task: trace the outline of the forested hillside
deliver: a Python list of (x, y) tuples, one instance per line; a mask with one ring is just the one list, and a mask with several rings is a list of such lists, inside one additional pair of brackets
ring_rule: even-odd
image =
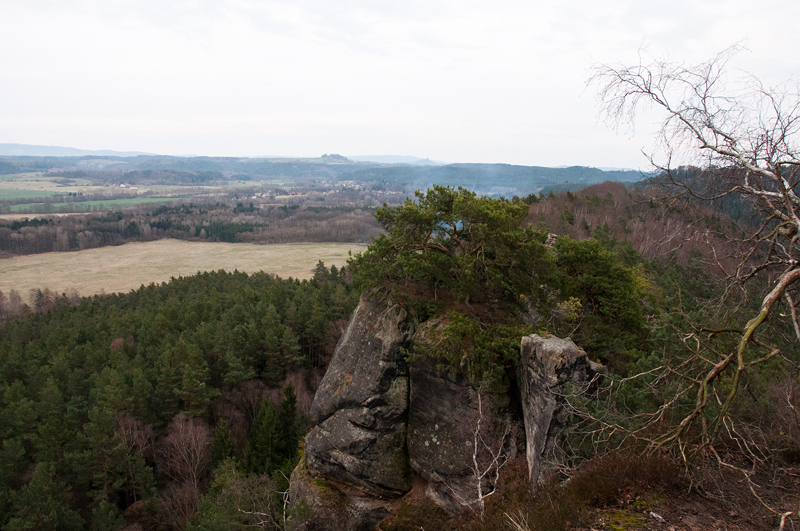
[[(660, 188), (652, 183), (634, 187), (608, 181), (576, 191), (538, 197), (532, 196), (525, 199), (531, 203), (527, 224), (543, 224), (553, 233), (579, 239), (594, 237), (600, 239), (611, 238), (627, 242), (647, 259), (658, 259), (664, 263), (688, 263), (690, 255), (693, 260), (710, 257), (711, 248), (727, 248), (729, 238), (741, 236), (747, 223), (737, 225), (731, 215), (739, 219), (752, 217), (752, 208), (737, 202), (734, 209), (725, 207), (730, 205), (687, 204), (674, 201)], [(730, 248), (719, 255), (732, 253)]]
[[(35, 308), (29, 317), (5, 323), (0, 332), (0, 491), (0, 524), (5, 529), (113, 529), (135, 523), (145, 529), (164, 528), (182, 529), (195, 514), (214, 467), (228, 466), (243, 488), (259, 488), (260, 502), (268, 506), (286, 479), (296, 460), (298, 439), (314, 388), (358, 295), (345, 281), (345, 272), (319, 264), (312, 282), (277, 279), (264, 274), (212, 272), (142, 288), (132, 293), (72, 301), (59, 297)], [(202, 505), (199, 519), (227, 518), (223, 508)], [(226, 509), (236, 513), (235, 499)]]
[(545, 167), (502, 164), (449, 164), (437, 166), (359, 162), (335, 155), (327, 155), (314, 159), (205, 157), (171, 157), (151, 155), (140, 155), (131, 157), (97, 156), (65, 157), (3, 157), (0, 161), (0, 172), (7, 174), (41, 172), (65, 179), (87, 179), (96, 184), (113, 184), (128, 183), (141, 185), (158, 184), (201, 185), (224, 184), (231, 181), (299, 180), (325, 182), (355, 182), (373, 188), (411, 191), (428, 188), (435, 184), (465, 187), (484, 195), (503, 196), (553, 190), (573, 190), (604, 181), (634, 182), (644, 178), (643, 172), (632, 170), (604, 171), (596, 168), (582, 167)]
[(632, 170), (610, 171), (603, 171), (597, 168), (579, 167), (554, 168), (503, 164), (451, 164), (442, 166), (397, 166), (359, 169), (342, 175), (339, 179), (351, 179), (358, 182), (376, 181), (403, 185), (413, 190), (424, 190), (436, 185), (455, 187), (460, 186), (477, 192), (482, 195), (501, 196), (525, 195), (542, 191), (576, 190), (592, 184), (610, 180), (621, 182), (633, 182), (641, 180), (646, 176), (641, 172)]

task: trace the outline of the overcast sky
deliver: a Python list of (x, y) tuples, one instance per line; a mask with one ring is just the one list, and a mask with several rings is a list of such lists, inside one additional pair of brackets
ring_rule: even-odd
[(653, 54), (691, 62), (705, 59), (740, 40), (749, 48), (735, 58), (734, 65), (775, 83), (800, 74), (800, 33), (789, 28), (800, 16), (800, 1), (744, 1), (675, 0), (668, 2), (633, 0), (591, 1), (295, 0), (287, 2), (263, 0), (1, 0), (0, 5), (0, 142), (216, 156), (318, 156), (326, 152), (347, 155), (412, 155), (450, 162), (499, 162), (543, 166), (572, 165), (646, 168), (641, 150), (651, 145), (651, 123), (638, 124), (635, 134), (615, 131), (598, 119), (594, 90), (585, 86), (592, 63), (634, 63), (642, 43)]

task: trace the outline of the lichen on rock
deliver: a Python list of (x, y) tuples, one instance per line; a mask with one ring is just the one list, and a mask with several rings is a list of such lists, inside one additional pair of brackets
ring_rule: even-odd
[(384, 497), (397, 497), (411, 489), (412, 477), (405, 445), (408, 407), (408, 367), (403, 356), (403, 349), (409, 342), (407, 312), (382, 290), (375, 290), (363, 296), (337, 348), (312, 404), (311, 415), (318, 423), (306, 439), (304, 450), (309, 469), (323, 476), (352, 484), (375, 496)]
[[(591, 362), (572, 341), (534, 335), (521, 338), (521, 360), (515, 376), (516, 386), (506, 377), (476, 382), (463, 370), (441, 369), (434, 358), (424, 356), (425, 348), (440, 341), (448, 322), (441, 316), (414, 325), (409, 313), (386, 290), (374, 290), (362, 296), (316, 394), (310, 413), (316, 424), (305, 440), (303, 463), (292, 474), (290, 496), (292, 505), (309, 507), (312, 514), (295, 529), (325, 531), (374, 529), (385, 515), (393, 511), (399, 498), (411, 489), (415, 475), (427, 482), (426, 495), (450, 514), (458, 513), (475, 500), (477, 490), (474, 464), (475, 430), (478, 420), (490, 429), (502, 428), (503, 436), (490, 444), (499, 444), (512, 459), (519, 441), (504, 428), (515, 420), (525, 420), (524, 440), (531, 484), (535, 488), (545, 451), (552, 445), (565, 420), (559, 418), (563, 389), (568, 383), (579, 388), (603, 375), (605, 368)], [(409, 361), (405, 354), (413, 349), (416, 354)]]

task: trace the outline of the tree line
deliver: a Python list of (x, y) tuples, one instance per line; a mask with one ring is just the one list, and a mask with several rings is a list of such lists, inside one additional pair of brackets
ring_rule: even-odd
[(367, 242), (380, 231), (372, 215), (367, 209), (339, 209), (331, 207), (293, 208), (277, 205), (269, 205), (262, 208), (249, 207), (240, 201), (235, 207), (218, 202), (210, 204), (165, 205), (148, 210), (144, 209), (108, 212), (100, 215), (80, 215), (45, 217), (22, 220), (0, 220), (0, 256), (5, 256), (72, 251), (140, 241), (152, 241), (165, 238), (173, 238), (192, 241), (266, 243), (319, 242)]

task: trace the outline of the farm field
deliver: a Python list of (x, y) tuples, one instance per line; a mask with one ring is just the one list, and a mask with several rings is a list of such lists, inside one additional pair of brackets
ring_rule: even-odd
[(0, 186), (0, 201), (5, 200), (15, 200), (24, 199), (31, 200), (31, 204), (35, 204), (45, 198), (61, 195), (57, 192), (45, 190), (8, 189), (4, 189)]
[[(5, 213), (21, 213), (34, 215), (50, 212), (91, 212), (130, 208), (149, 203), (162, 203), (174, 201), (190, 201), (193, 196), (200, 196), (205, 198), (227, 195), (240, 188), (250, 189), (261, 183), (232, 181), (219, 185), (207, 186), (197, 185), (140, 185), (138, 189), (134, 190), (105, 185), (92, 185), (90, 180), (79, 178), (69, 178), (70, 183), (66, 183), (62, 177), (37, 173), (22, 173), (9, 175), (0, 175), (0, 201), (11, 200), (19, 202), (2, 208)], [(92, 200), (67, 199), (67, 193), (77, 193), (95, 196)], [(43, 204), (44, 200), (50, 201), (56, 196), (65, 196), (65, 202)], [(108, 199), (96, 197), (108, 195)], [(141, 197), (145, 193), (149, 197)]]
[(0, 260), (0, 290), (6, 294), (13, 288), (26, 300), (29, 290), (48, 288), (59, 295), (75, 288), (82, 297), (100, 293), (127, 292), (152, 282), (159, 283), (174, 277), (192, 275), (198, 272), (222, 269), (229, 271), (236, 269), (250, 273), (262, 271), (280, 276), (306, 279), (312, 277), (312, 270), (320, 259), (327, 265), (345, 266), (350, 249), (355, 253), (366, 249), (366, 245), (330, 243), (286, 244), (264, 245), (232, 243), (185, 242), (181, 240), (166, 239), (153, 242), (137, 243), (79, 251), (21, 256)]
[[(142, 198), (133, 197), (129, 199), (116, 199), (85, 201), (78, 201), (59, 203), (51, 203), (48, 208), (52, 210), (65, 209), (83, 212), (102, 211), (106, 211), (115, 208), (129, 208), (138, 205), (153, 203), (162, 203), (176, 201), (187, 201), (190, 199), (183, 197), (160, 197), (156, 198), (152, 197)], [(29, 215), (35, 217), (36, 205), (42, 205), (41, 208), (45, 208), (42, 203), (12, 205), (8, 208), (13, 213), (34, 211)]]
[(71, 184), (63, 184), (63, 178), (56, 176), (39, 173), (23, 173), (21, 174), (12, 174), (0, 176), (0, 189), (10, 189), (66, 193), (67, 189), (79, 188), (80, 192), (94, 192), (108, 189), (108, 187), (92, 185), (90, 180), (81, 178), (71, 179)]
[[(67, 186), (58, 182), (57, 178), (39, 173), (0, 175), (0, 200), (13, 200), (28, 199), (33, 200), (52, 197), (76, 190), (85, 193), (107, 192), (108, 188), (97, 186), (86, 186), (90, 181), (83, 179), (74, 179), (74, 184)], [(13, 206), (19, 211), (20, 207), (25, 208), (31, 208), (36, 202), (31, 200), (31, 204)]]
[(58, 213), (34, 214), (18, 214), (0, 214), (0, 220), (12, 220), (35, 219), (43, 219), (53, 217), (58, 217), (71, 216), (84, 214), (86, 213)]

